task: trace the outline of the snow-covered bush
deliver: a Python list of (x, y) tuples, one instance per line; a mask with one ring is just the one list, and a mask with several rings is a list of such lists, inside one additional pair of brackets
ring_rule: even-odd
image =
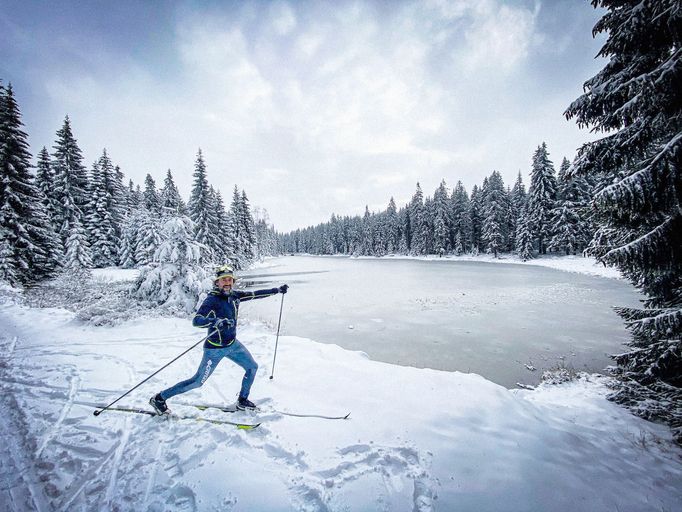
[(194, 224), (187, 216), (172, 217), (164, 223), (162, 233), (162, 242), (154, 254), (153, 262), (142, 269), (131, 294), (145, 304), (159, 306), (172, 312), (190, 313), (195, 309), (201, 293), (210, 287), (212, 281), (201, 265), (207, 248), (193, 239)]

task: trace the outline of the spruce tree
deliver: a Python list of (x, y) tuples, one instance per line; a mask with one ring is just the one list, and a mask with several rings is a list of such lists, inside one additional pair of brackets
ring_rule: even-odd
[(434, 232), (433, 230), (434, 243), (433, 247), (436, 253), (445, 252), (449, 253), (452, 249), (451, 238), (451, 228), (452, 214), (450, 200), (445, 180), (443, 179), (434, 193)]
[(145, 188), (143, 194), (143, 203), (145, 208), (151, 213), (155, 215), (160, 215), (162, 211), (162, 207), (161, 200), (158, 193), (155, 181), (150, 174), (147, 174), (145, 178)]
[(245, 264), (250, 265), (255, 259), (255, 248), (256, 244), (255, 229), (253, 218), (251, 214), (249, 202), (244, 190), (242, 190), (240, 204), (241, 217), (240, 221), (241, 223), (242, 243), (243, 245), (241, 249), (246, 261)]
[(424, 205), (422, 189), (419, 183), (417, 183), (415, 192), (410, 203), (410, 216), (409, 214), (411, 232), (410, 237), (410, 253), (416, 255), (422, 255), (427, 253), (428, 247), (428, 225)]
[(634, 1), (592, 0), (593, 6), (607, 9), (592, 32), (607, 34), (607, 40), (598, 55), (609, 60), (603, 69), (584, 84), (585, 93), (572, 103), (566, 111), (567, 118), (576, 118), (578, 125), (607, 134), (602, 138), (582, 146), (576, 159), (574, 172), (579, 175), (596, 176), (603, 173), (611, 183), (597, 193), (593, 202), (600, 228), (601, 247), (591, 246), (590, 251), (606, 264), (615, 266), (647, 296), (643, 308), (621, 308), (617, 310), (624, 319), (633, 336), (629, 344), (632, 350), (614, 357), (617, 365), (614, 371), (621, 385), (611, 398), (630, 407), (637, 413), (647, 418), (665, 420), (671, 425), (677, 440), (682, 444), (682, 199), (682, 83), (680, 72), (682, 65), (682, 35), (678, 0), (652, 0)]
[(590, 199), (588, 186), (586, 180), (581, 176), (569, 174), (570, 163), (564, 157), (558, 177), (558, 187), (556, 205), (552, 211), (551, 222), (552, 237), (548, 245), (549, 250), (563, 250), (567, 254), (574, 254), (578, 251), (582, 251), (588, 245), (590, 234), (586, 212)]
[(551, 237), (551, 212), (555, 205), (557, 185), (554, 166), (549, 157), (546, 144), (543, 142), (534, 153), (532, 161), (531, 182), (528, 194), (528, 211), (534, 236), (537, 241), (539, 253), (546, 255), (547, 243)]
[(53, 148), (54, 191), (56, 202), (60, 207), (55, 220), (56, 228), (65, 244), (71, 235), (70, 230), (72, 226), (77, 225), (82, 229), (84, 216), (88, 213), (88, 205), (89, 201), (87, 172), (84, 165), (81, 151), (73, 134), (69, 117), (66, 116), (62, 128), (56, 132), (57, 139)]
[(166, 177), (164, 181), (164, 186), (161, 191), (160, 196), (161, 207), (165, 215), (184, 215), (186, 211), (186, 207), (175, 183), (170, 169), (168, 169)]
[(120, 226), (118, 226), (116, 221), (119, 211), (118, 206), (115, 202), (116, 189), (115, 184), (116, 177), (114, 168), (105, 149), (101, 157), (92, 167), (90, 182), (90, 205), (88, 209), (89, 213), (86, 219), (87, 229), (90, 235), (89, 239), (93, 266), (99, 268), (116, 265), (118, 260), (118, 254)]
[(515, 237), (516, 244), (515, 247), (515, 251), (522, 261), (526, 261), (533, 258), (533, 233), (532, 235), (530, 216), (528, 210), (528, 206), (526, 205), (519, 216), (517, 223), (517, 229)]
[(194, 180), (188, 205), (189, 216), (194, 224), (196, 241), (214, 250), (212, 236), (211, 215), (210, 192), (206, 172), (206, 168), (201, 149), (199, 149), (197, 155), (193, 176)]
[(480, 251), (483, 243), (482, 238), (482, 234), (483, 224), (482, 226), (483, 215), (482, 194), (477, 185), (473, 186), (469, 206), (469, 215), (471, 226), (471, 239), (470, 241), (472, 254), (477, 255)]
[(194, 240), (195, 229), (190, 219), (185, 216), (178, 217), (172, 216), (165, 220), (161, 237), (163, 241), (153, 255), (153, 261), (143, 269), (133, 288), (133, 295), (144, 302), (163, 307), (173, 312), (188, 314), (195, 310), (198, 298), (204, 290), (208, 277), (202, 266), (207, 248)]
[(468, 250), (470, 246), (471, 234), (470, 202), (466, 191), (461, 181), (458, 182), (453, 191), (451, 200), (452, 204), (451, 210), (452, 218), (451, 224), (452, 228), (452, 236), (454, 243), (454, 247), (456, 254), (460, 255)]
[(78, 217), (74, 217), (72, 223), (69, 224), (68, 236), (65, 247), (64, 270), (65, 275), (72, 277), (81, 277), (90, 275), (90, 270), (93, 266), (87, 234)]
[(499, 172), (494, 171), (488, 180), (483, 195), (483, 227), (482, 238), (486, 246), (487, 252), (492, 253), (496, 259), (499, 252), (503, 250), (506, 246), (507, 231), (507, 221), (509, 214), (509, 201), (504, 186), (503, 180)]
[(386, 212), (386, 220), (385, 224), (386, 232), (386, 249), (387, 253), (391, 254), (398, 251), (400, 239), (400, 233), (399, 220), (396, 205), (393, 197), (391, 197)]
[(59, 252), (52, 241), (54, 234), (41, 198), (32, 178), (28, 137), (22, 128), (21, 114), (10, 83), (7, 87), (0, 87), (0, 177), (0, 225), (3, 229), (4, 243), (2, 247), (4, 275), (0, 276), (13, 284), (25, 283), (53, 274), (58, 264)]
[(516, 232), (517, 230), (519, 217), (524, 210), (527, 198), (525, 187), (520, 170), (519, 172), (516, 181), (509, 194), (510, 202), (510, 211), (508, 227), (509, 229), (509, 245), (511, 250), (515, 250), (516, 244)]

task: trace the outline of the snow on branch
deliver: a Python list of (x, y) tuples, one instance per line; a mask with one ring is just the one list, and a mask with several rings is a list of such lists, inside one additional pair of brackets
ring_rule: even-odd
[(604, 255), (602, 259), (608, 262), (622, 267), (635, 260), (652, 262), (655, 260), (654, 256), (665, 250), (672, 251), (672, 248), (667, 245), (673, 234), (676, 227), (680, 229), (680, 215), (678, 211), (678, 215), (668, 216), (665, 221), (643, 235), (625, 245), (611, 250)]

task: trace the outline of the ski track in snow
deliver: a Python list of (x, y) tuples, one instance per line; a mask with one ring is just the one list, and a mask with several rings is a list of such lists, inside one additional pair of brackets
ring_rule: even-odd
[[(398, 490), (410, 496), (413, 511), (424, 512), (432, 510), (435, 485), (428, 473), (429, 457), (408, 446), (379, 446), (366, 442), (338, 448), (326, 461), (312, 461), (305, 451), (290, 447), (269, 429), (285, 416), (267, 409), (257, 417), (265, 422), (257, 431), (247, 432), (215, 425), (176, 421), (153, 417), (141, 419), (130, 415), (105, 414), (95, 419), (90, 405), (117, 395), (118, 391), (83, 387), (84, 377), (78, 373), (78, 358), (87, 357), (97, 359), (107, 367), (125, 368), (130, 384), (140, 380), (132, 363), (119, 356), (97, 350), (109, 343), (69, 343), (68, 346), (31, 348), (31, 358), (26, 355), (28, 349), (16, 335), (1, 340), (4, 359), (0, 371), (0, 389), (6, 413), (0, 420), (3, 437), (2, 458), (9, 466), (2, 469), (1, 503), (10, 510), (64, 511), (81, 510), (147, 510), (151, 511), (202, 510), (188, 474), (198, 471), (219, 450), (225, 448), (248, 448), (279, 476), (289, 491), (291, 508), (306, 511), (343, 510), (348, 487), (361, 478), (373, 478), (381, 489), (376, 506), (385, 509), (380, 502)], [(216, 510), (230, 510), (238, 503), (238, 497), (228, 493)], [(226, 403), (234, 402), (220, 388), (218, 381), (211, 381), (206, 385)], [(39, 410), (40, 414), (29, 421), (23, 411)], [(202, 442), (197, 445), (195, 439), (200, 427)], [(258, 405), (273, 405), (271, 399), (264, 399)], [(138, 338), (134, 343), (144, 343), (149, 338)], [(41, 380), (31, 379), (32, 374), (42, 376)], [(169, 335), (168, 340), (180, 339)]]

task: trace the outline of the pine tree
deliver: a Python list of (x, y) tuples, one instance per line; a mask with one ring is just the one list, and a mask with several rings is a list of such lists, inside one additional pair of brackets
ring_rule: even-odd
[(533, 258), (533, 234), (532, 234), (530, 217), (527, 205), (522, 211), (517, 222), (517, 229), (515, 238), (516, 242), (515, 251), (523, 262)]
[(120, 229), (116, 222), (118, 206), (115, 202), (115, 171), (105, 149), (101, 157), (92, 167), (90, 182), (90, 200), (89, 213), (86, 219), (87, 230), (90, 235), (89, 239), (93, 266), (99, 268), (116, 265), (118, 258), (119, 235)]
[(400, 231), (399, 220), (395, 202), (393, 197), (391, 197), (386, 212), (386, 220), (385, 224), (386, 234), (386, 252), (390, 254), (394, 253), (398, 251), (400, 240)]
[(452, 219), (451, 223), (452, 229), (452, 237), (456, 254), (460, 255), (468, 250), (471, 238), (471, 229), (470, 202), (466, 191), (461, 181), (458, 182), (453, 191), (451, 199), (452, 205), (451, 209)]
[(54, 191), (56, 202), (60, 207), (55, 220), (56, 228), (65, 244), (71, 235), (70, 230), (73, 225), (80, 225), (82, 229), (83, 220), (88, 211), (88, 183), (86, 167), (82, 164), (83, 159), (81, 151), (73, 135), (69, 117), (67, 116), (61, 129), (56, 132), (57, 139), (53, 148)]
[(416, 255), (422, 255), (427, 253), (428, 247), (428, 226), (421, 187), (419, 183), (417, 183), (415, 192), (410, 203), (410, 227), (411, 231), (410, 240), (410, 253)]
[(537, 149), (533, 156), (531, 175), (531, 182), (528, 194), (528, 202), (530, 221), (534, 235), (537, 240), (539, 253), (546, 254), (547, 243), (551, 237), (551, 212), (555, 205), (557, 184), (554, 167), (549, 157), (546, 144), (543, 142)]
[(64, 273), (69, 276), (73, 277), (78, 276), (88, 276), (92, 267), (92, 260), (86, 232), (78, 217), (74, 217), (72, 222), (69, 227), (69, 235), (65, 245), (66, 252), (64, 262)]
[(5, 269), (1, 277), (15, 284), (19, 283), (13, 279), (26, 283), (53, 274), (58, 264), (57, 259), (59, 255), (51, 239), (54, 235), (46, 213), (43, 207), (43, 202), (30, 174), (31, 158), (27, 136), (23, 129), (19, 107), (15, 99), (12, 87), (9, 84), (6, 88), (0, 86), (0, 177), (0, 226), (4, 235), (2, 249)]
[(147, 174), (145, 178), (145, 188), (143, 194), (143, 203), (145, 208), (151, 213), (155, 215), (160, 215), (162, 211), (162, 207), (161, 200), (158, 193), (155, 181), (150, 174)]
[(139, 210), (137, 220), (137, 234), (135, 242), (135, 246), (134, 259), (137, 265), (149, 265), (153, 260), (154, 253), (161, 243), (160, 227), (159, 226), (160, 219), (145, 208)]
[(516, 246), (516, 234), (520, 215), (524, 211), (527, 199), (527, 196), (524, 183), (520, 171), (519, 171), (516, 182), (509, 195), (510, 199), (509, 232), (510, 237), (509, 244), (511, 250), (514, 250)]
[(194, 239), (195, 226), (187, 216), (168, 218), (164, 223), (161, 237), (163, 241), (155, 252), (152, 263), (143, 269), (133, 289), (133, 295), (145, 302), (164, 307), (169, 310), (188, 314), (195, 310), (199, 296), (205, 289), (208, 277), (202, 266), (207, 248)]
[(471, 248), (472, 254), (477, 255), (480, 251), (483, 244), (482, 237), (482, 220), (483, 216), (482, 205), (482, 194), (477, 185), (473, 186), (469, 206), (469, 216), (471, 224)]
[(585, 248), (589, 241), (590, 234), (585, 215), (590, 200), (589, 191), (586, 180), (581, 176), (569, 175), (570, 164), (565, 157), (560, 168), (559, 176), (556, 206), (552, 211), (551, 224), (552, 237), (547, 248), (551, 250), (564, 250), (566, 254), (573, 254)]
[(374, 232), (372, 219), (367, 204), (365, 211), (362, 221), (362, 250), (361, 254), (367, 256), (374, 255)]
[(244, 190), (242, 190), (240, 204), (241, 217), (240, 218), (241, 225), (240, 232), (242, 235), (241, 243), (242, 243), (241, 251), (245, 258), (245, 264), (250, 265), (255, 259), (255, 252), (256, 242), (254, 221), (250, 211), (250, 207), (248, 199)]
[(486, 246), (486, 251), (493, 254), (496, 259), (499, 252), (506, 247), (507, 230), (507, 221), (509, 214), (509, 201), (504, 186), (503, 180), (499, 172), (494, 171), (489, 178), (483, 192), (483, 229), (482, 238)]
[(682, 65), (682, 35), (678, 0), (649, 0), (637, 1), (593, 0), (593, 6), (607, 9), (595, 27), (593, 33), (606, 33), (608, 37), (599, 54), (609, 61), (604, 68), (584, 84), (585, 93), (570, 105), (566, 112), (567, 118), (575, 118), (580, 126), (591, 126), (593, 131), (607, 133), (605, 137), (584, 145), (579, 151), (574, 170), (575, 174), (597, 176), (604, 173), (611, 183), (596, 194), (594, 204), (600, 228), (598, 235), (604, 245), (589, 250), (606, 264), (617, 266), (647, 297), (643, 308), (621, 308), (617, 310), (632, 333), (631, 351), (615, 356), (617, 366), (614, 371), (620, 381), (620, 388), (611, 398), (630, 407), (637, 413), (647, 418), (665, 420), (671, 425), (678, 442), (682, 443), (682, 211), (682, 84), (679, 71)]
[(189, 218), (193, 221), (195, 228), (195, 238), (197, 242), (206, 246), (213, 250), (211, 233), (212, 231), (210, 210), (212, 206), (210, 203), (210, 192), (206, 172), (206, 168), (201, 149), (199, 149), (197, 155), (193, 177), (194, 181), (188, 205)]
[(44, 146), (38, 154), (36, 169), (35, 184), (39, 194), (42, 199), (44, 210), (53, 227), (53, 231), (57, 229), (55, 221), (59, 207), (55, 193), (54, 186), (54, 174), (49, 153)]
[(162, 209), (166, 215), (184, 215), (186, 212), (186, 207), (184, 202), (175, 183), (170, 169), (168, 169), (166, 177), (164, 181), (164, 186), (161, 191), (160, 196), (160, 200)]
[(451, 228), (452, 214), (448, 191), (444, 178), (434, 193), (434, 227), (433, 231), (434, 243), (433, 247), (436, 253), (445, 252), (450, 252), (452, 248), (451, 241)]

